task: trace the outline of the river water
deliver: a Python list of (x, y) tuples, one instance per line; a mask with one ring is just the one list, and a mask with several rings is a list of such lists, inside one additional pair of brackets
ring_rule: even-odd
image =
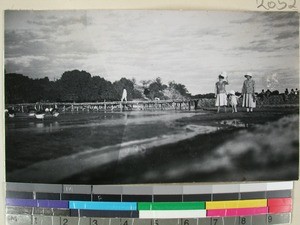
[[(262, 148), (253, 149), (250, 144), (242, 138), (240, 132), (244, 132), (249, 126), (236, 119), (220, 120), (208, 123), (204, 122), (198, 123), (191, 122), (195, 117), (200, 118), (207, 115), (202, 112), (151, 111), (132, 111), (130, 112), (112, 112), (108, 113), (100, 112), (68, 113), (62, 114), (57, 118), (47, 117), (42, 121), (33, 118), (23, 117), (8, 118), (6, 124), (6, 167), (8, 181), (54, 183), (60, 182), (67, 183), (135, 183), (201, 181), (257, 179), (263, 175), (254, 176), (250, 168), (244, 173), (239, 174), (241, 165), (237, 166), (235, 159), (244, 160), (243, 157), (252, 152), (258, 155)], [(257, 146), (265, 143), (256, 143), (260, 141), (260, 135), (252, 137)], [(292, 131), (282, 142), (290, 142), (296, 140), (287, 140), (296, 132)], [(227, 175), (233, 173), (229, 170), (236, 170), (236, 177)], [(283, 129), (279, 129), (279, 133), (272, 135), (282, 136)], [(265, 160), (257, 158), (248, 166), (255, 165), (255, 161)], [(269, 170), (270, 165), (267, 160), (265, 167)], [(247, 135), (254, 134), (254, 131), (247, 131)], [(287, 124), (292, 124), (289, 119)], [(293, 149), (291, 155), (295, 154)], [(246, 148), (241, 147), (246, 144)]]

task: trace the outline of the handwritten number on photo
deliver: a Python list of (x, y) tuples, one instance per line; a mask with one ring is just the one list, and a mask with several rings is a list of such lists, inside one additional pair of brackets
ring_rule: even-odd
[(293, 2), (293, 4), (288, 6), (290, 7), (288, 8), (292, 9), (292, 8), (296, 9), (296, 0), (292, 0)]
[[(279, 10), (283, 10), (287, 8), (292, 9), (296, 9), (296, 0), (276, 0), (272, 1), (268, 0), (256, 0), (257, 4), (258, 4), (257, 8), (262, 8), (266, 10), (273, 9), (275, 8)], [(289, 3), (289, 4), (287, 3), (288, 1)]]

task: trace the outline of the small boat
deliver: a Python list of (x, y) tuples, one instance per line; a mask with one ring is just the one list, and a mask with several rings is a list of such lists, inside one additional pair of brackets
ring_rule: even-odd
[(30, 117), (34, 117), (36, 115), (35, 112), (29, 112), (28, 116)]
[(44, 119), (45, 115), (46, 114), (35, 114), (35, 117), (38, 119)]
[(58, 117), (59, 116), (59, 112), (55, 112), (51, 115), (53, 115), (53, 117)]
[(8, 113), (9, 118), (14, 118), (15, 116), (15, 111), (13, 109), (9, 109), (6, 111), (4, 111)]
[(36, 113), (36, 111), (34, 110), (30, 110), (28, 114), (29, 117), (34, 117)]
[(52, 107), (50, 113), (51, 113), (53, 117), (58, 117), (59, 115), (59, 113), (57, 109), (53, 108)]

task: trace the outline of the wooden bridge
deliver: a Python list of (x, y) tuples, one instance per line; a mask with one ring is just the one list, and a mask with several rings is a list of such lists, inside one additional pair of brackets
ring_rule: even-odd
[(197, 99), (192, 99), (188, 100), (162, 100), (140, 101), (128, 101), (96, 102), (73, 103), (67, 102), (55, 102), (51, 103), (47, 102), (29, 103), (11, 104), (6, 106), (7, 109), (10, 108), (16, 111), (21, 112), (27, 112), (31, 110), (35, 110), (39, 111), (48, 109), (55, 108), (61, 111), (106, 111), (141, 110), (165, 110), (169, 109), (180, 110), (190, 110), (197, 109), (197, 105), (198, 101)]

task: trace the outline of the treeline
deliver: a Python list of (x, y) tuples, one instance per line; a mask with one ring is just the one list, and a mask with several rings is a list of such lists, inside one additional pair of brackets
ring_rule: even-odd
[(126, 98), (129, 100), (162, 99), (183, 99), (188, 98), (191, 96), (184, 85), (176, 83), (173, 81), (167, 85), (162, 83), (161, 79), (159, 77), (154, 80), (145, 80), (140, 83), (142, 84), (137, 84), (135, 79), (122, 78), (119, 80), (112, 83), (99, 76), (91, 76), (91, 74), (85, 71), (74, 70), (72, 71), (67, 71), (62, 74), (61, 78), (55, 81), (50, 81), (48, 77), (40, 79), (32, 79), (21, 74), (11, 73), (5, 74), (5, 96), (6, 104), (44, 102), (84, 102), (119, 101), (121, 98), (123, 87), (127, 90), (128, 97)]

